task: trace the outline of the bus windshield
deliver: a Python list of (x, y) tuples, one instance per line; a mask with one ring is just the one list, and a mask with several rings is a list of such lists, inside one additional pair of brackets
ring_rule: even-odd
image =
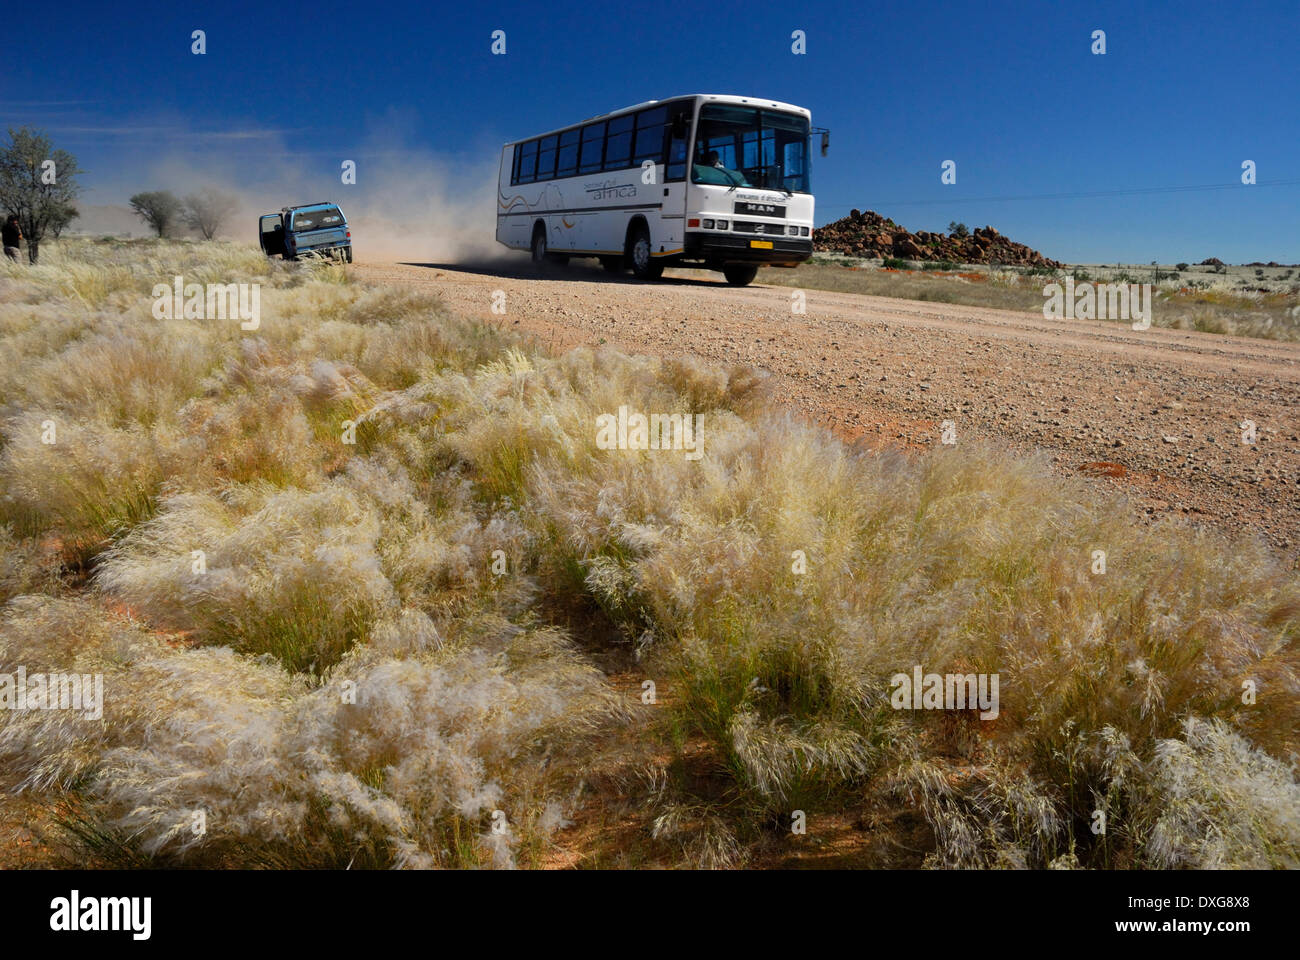
[(692, 175), (693, 183), (778, 189), (796, 193), (810, 192), (808, 161), (809, 120), (799, 115), (741, 105), (725, 104), (706, 104), (701, 110), (697, 130)]

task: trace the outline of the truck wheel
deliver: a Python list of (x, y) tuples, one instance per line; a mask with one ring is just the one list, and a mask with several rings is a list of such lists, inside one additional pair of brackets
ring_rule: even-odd
[(353, 261), (353, 253), (352, 248), (349, 246), (344, 248), (343, 257), (346, 263), (351, 264)]
[(756, 265), (737, 264), (724, 266), (723, 272), (728, 284), (736, 286), (746, 286), (755, 279), (758, 269)]
[(630, 259), (634, 276), (641, 280), (655, 280), (661, 278), (664, 267), (662, 262), (654, 259), (652, 255), (651, 239), (648, 228), (643, 224), (637, 224), (630, 236)]

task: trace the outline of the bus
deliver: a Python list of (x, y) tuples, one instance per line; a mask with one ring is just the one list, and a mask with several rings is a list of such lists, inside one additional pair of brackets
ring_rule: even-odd
[(808, 109), (781, 102), (738, 96), (697, 94), (641, 103), (503, 146), (500, 163), (496, 239), (509, 248), (530, 251), (535, 264), (564, 263), (571, 257), (595, 257), (612, 274), (629, 269), (638, 279), (656, 280), (668, 265), (697, 266), (722, 272), (730, 285), (750, 284), (761, 265), (795, 266), (811, 257), (814, 202), (810, 181), (810, 134), (820, 132), (825, 155), (829, 132), (812, 128)]

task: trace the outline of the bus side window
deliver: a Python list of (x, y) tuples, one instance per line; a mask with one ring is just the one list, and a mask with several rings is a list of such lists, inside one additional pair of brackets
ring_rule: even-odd
[(536, 166), (538, 141), (533, 140), (524, 145), (521, 158), (519, 172), (519, 183), (531, 183), (534, 179)]
[(606, 171), (620, 170), (628, 167), (632, 146), (634, 116), (629, 114), (612, 119), (609, 123), (605, 152), (604, 167)]
[(648, 159), (658, 164), (664, 162), (665, 136), (665, 126), (667, 122), (667, 107), (661, 106), (644, 110), (637, 114), (635, 144), (632, 164), (638, 166)]
[(686, 138), (689, 131), (689, 121), (684, 113), (678, 113), (667, 127), (668, 146), (665, 173), (665, 182), (684, 180), (686, 175), (687, 157), (687, 149)]
[(605, 142), (605, 122), (601, 121), (584, 127), (582, 133), (582, 145), (579, 172), (584, 174), (599, 171), (602, 165)]
[(577, 172), (578, 160), (578, 151), (580, 131), (576, 129), (572, 129), (563, 132), (560, 136), (556, 174), (557, 178), (572, 176)]
[(543, 139), (540, 144), (536, 176), (536, 181), (553, 180), (555, 173), (556, 147), (557, 137), (553, 135)]

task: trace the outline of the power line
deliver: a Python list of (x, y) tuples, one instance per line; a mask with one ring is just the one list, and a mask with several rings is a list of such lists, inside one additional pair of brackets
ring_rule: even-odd
[[(1232, 189), (1240, 189), (1246, 186), (1238, 182), (1227, 183), (1138, 188), (1119, 190), (1009, 196), (1001, 196), (936, 200), (880, 201), (874, 204), (883, 209), (888, 207), (926, 205), (945, 206), (951, 204), (1005, 202), (1025, 200), (1058, 200), (1114, 197)], [(1300, 178), (1293, 178), (1258, 182), (1251, 186), (1264, 187), (1291, 186), (1300, 185)]]

